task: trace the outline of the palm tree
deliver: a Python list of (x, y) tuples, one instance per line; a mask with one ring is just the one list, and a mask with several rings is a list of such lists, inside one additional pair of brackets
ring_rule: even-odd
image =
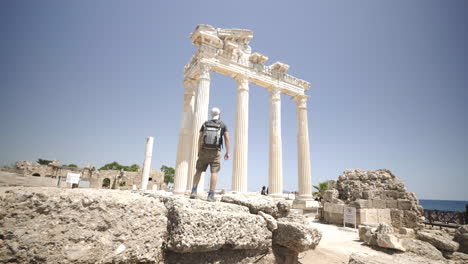
[(313, 192), (313, 196), (314, 195), (317, 197), (323, 197), (325, 191), (329, 189), (329, 181), (324, 181), (326, 182), (320, 182), (319, 181), (318, 186), (314, 185), (312, 186), (318, 191)]

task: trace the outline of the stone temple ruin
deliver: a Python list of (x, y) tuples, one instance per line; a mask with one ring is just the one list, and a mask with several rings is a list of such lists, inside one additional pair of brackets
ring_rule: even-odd
[(326, 191), (324, 195), (323, 220), (328, 223), (339, 224), (343, 224), (344, 207), (352, 207), (356, 208), (356, 224), (360, 225), (384, 223), (395, 227), (420, 228), (422, 227), (424, 211), (414, 193), (407, 192), (404, 183), (395, 176), (390, 170), (386, 169), (363, 171), (359, 169), (347, 170), (339, 177), (337, 181), (331, 184), (332, 189)]
[[(174, 192), (179, 194), (190, 190), (193, 179), (198, 149), (196, 147), (199, 129), (208, 116), (208, 110), (211, 72), (215, 72), (232, 77), (237, 83), (237, 106), (234, 144), (232, 180), (232, 191), (240, 193), (247, 192), (248, 131), (249, 105), (249, 82), (265, 88), (270, 94), (270, 140), (269, 163), (269, 180), (268, 185), (270, 195), (274, 197), (283, 197), (281, 117), (281, 94), (286, 94), (296, 101), (297, 108), (298, 128), (297, 144), (298, 148), (298, 177), (299, 195), (298, 200), (307, 201), (312, 199), (311, 191), (312, 187), (311, 182), (307, 108), (307, 101), (309, 97), (304, 92), (310, 89), (310, 83), (287, 74), (289, 66), (281, 62), (276, 62), (268, 66), (264, 64), (269, 58), (261, 53), (252, 53), (249, 43), (253, 36), (253, 31), (244, 29), (216, 29), (209, 25), (198, 25), (195, 30), (190, 36), (192, 43), (198, 47), (197, 52), (185, 67), (183, 84), (185, 88), (181, 122), (175, 172)], [(199, 186), (204, 186), (202, 175)]]
[[(72, 184), (66, 183), (67, 173), (81, 173), (80, 187), (85, 187), (98, 189), (102, 188), (119, 189), (131, 189), (133, 185), (140, 186), (142, 180), (143, 168), (135, 172), (119, 170), (98, 170), (88, 165), (83, 168), (79, 168), (64, 166), (60, 165), (58, 159), (45, 166), (35, 162), (25, 161), (20, 161), (15, 164), (14, 168), (0, 168), (3, 173), (11, 172), (11, 178), (6, 174), (1, 176), (0, 185), (19, 186), (65, 187), (71, 187)], [(149, 174), (148, 188), (164, 189), (167, 187), (164, 183), (164, 173), (160, 171), (152, 169)]]

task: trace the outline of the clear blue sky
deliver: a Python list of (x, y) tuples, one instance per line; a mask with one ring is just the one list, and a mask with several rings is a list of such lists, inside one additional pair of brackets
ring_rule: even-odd
[[(309, 123), (312, 176), (313, 183), (336, 178), (347, 168), (377, 169), (389, 168), (420, 198), (468, 200), (468, 105), (468, 1), (462, 1), (225, 1), (0, 1), (0, 8), (0, 134), (0, 165), (10, 164), (17, 160), (58, 159), (63, 163), (75, 163), (83, 167), (88, 161), (97, 167), (112, 161), (128, 164), (143, 162), (146, 136), (155, 137), (152, 167), (174, 166), (183, 100), (182, 69), (196, 50), (188, 36), (199, 23), (224, 28), (245, 28), (253, 30), (252, 50), (270, 56), (269, 64), (279, 60), (290, 65), (290, 74), (310, 82)], [(249, 190), (257, 191), (268, 182), (268, 92), (263, 88), (251, 84), (250, 96), (249, 147)], [(294, 100), (282, 95), (282, 114), (284, 186), (286, 190), (297, 190), (297, 122)], [(234, 138), (236, 98), (236, 84), (230, 78), (213, 73), (211, 86), (210, 107), (218, 106)], [(231, 188), (232, 159), (223, 163), (218, 188)]]

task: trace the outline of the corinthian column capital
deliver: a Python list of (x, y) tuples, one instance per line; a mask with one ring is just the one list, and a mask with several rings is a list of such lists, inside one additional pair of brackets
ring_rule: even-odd
[(311, 96), (303, 95), (298, 95), (293, 97), (293, 98), (296, 102), (297, 108), (300, 109), (307, 109), (307, 101), (310, 97)]
[(206, 79), (210, 80), (210, 75), (213, 69), (213, 67), (211, 65), (204, 63), (199, 66), (199, 78), (202, 79)]
[(189, 79), (185, 79), (182, 84), (183, 85), (185, 89), (184, 92), (184, 96), (187, 95), (191, 95), (193, 96), (195, 92), (195, 88), (197, 83), (197, 80), (196, 79), (188, 78)]
[(270, 89), (270, 100), (273, 101), (280, 101), (281, 97), (281, 92), (279, 88), (277, 87), (273, 87), (275, 88)]
[(239, 92), (242, 91), (249, 91), (249, 81), (248, 77), (247, 77), (243, 75), (236, 75), (234, 78), (234, 79), (237, 83), (237, 87)]

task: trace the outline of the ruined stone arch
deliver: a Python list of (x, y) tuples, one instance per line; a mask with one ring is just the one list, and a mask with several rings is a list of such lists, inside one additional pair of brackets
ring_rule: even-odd
[(110, 187), (111, 181), (109, 178), (104, 178), (102, 182), (102, 187), (103, 187), (107, 188)]

